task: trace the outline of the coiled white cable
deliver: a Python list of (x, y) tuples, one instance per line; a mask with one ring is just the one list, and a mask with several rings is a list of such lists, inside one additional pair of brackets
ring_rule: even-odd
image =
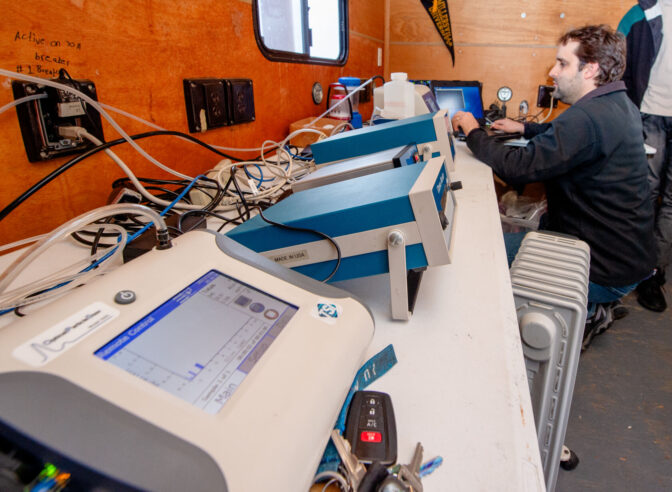
[[(120, 263), (124, 245), (127, 239), (127, 233), (123, 227), (115, 224), (101, 224), (98, 228), (103, 228), (105, 232), (117, 232), (120, 246), (116, 246), (112, 252), (105, 250), (100, 251), (93, 255), (65, 267), (39, 280), (12, 290), (8, 290), (0, 295), (0, 310), (10, 309), (35, 303), (59, 295), (87, 282), (92, 278), (103, 274), (113, 265)], [(96, 268), (84, 270), (93, 263), (100, 260), (105, 256), (109, 257)], [(52, 290), (59, 285), (58, 289)]]
[[(104, 218), (120, 214), (130, 214), (146, 216), (155, 224), (157, 231), (166, 231), (166, 225), (164, 219), (156, 212), (145, 206), (133, 204), (112, 204), (95, 209), (72, 219), (40, 239), (15, 260), (5, 271), (0, 274), (0, 309), (5, 310), (36, 302), (57, 294), (78, 285), (92, 277), (100, 274), (121, 255), (126, 238), (126, 232), (117, 226), (112, 227), (119, 232), (120, 246), (116, 247), (110, 258), (100, 264), (100, 267), (83, 272), (79, 272), (70, 276), (70, 283), (58, 289), (33, 296), (29, 294), (33, 292), (38, 292), (58, 286), (68, 277), (63, 269), (51, 275), (49, 281), (40, 280), (11, 291), (8, 290), (14, 280), (39, 256), (50, 247), (91, 223)], [(110, 253), (102, 252), (101, 257)], [(88, 257), (86, 263), (92, 260)]]

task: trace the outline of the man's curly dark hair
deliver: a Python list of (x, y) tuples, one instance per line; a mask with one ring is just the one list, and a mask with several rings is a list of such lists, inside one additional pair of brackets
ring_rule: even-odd
[(600, 68), (595, 79), (597, 86), (620, 80), (625, 69), (626, 57), (626, 44), (625, 37), (605, 24), (601, 25), (587, 26), (569, 31), (559, 38), (559, 44), (565, 45), (574, 40), (579, 43), (575, 53), (579, 60), (579, 70), (582, 70), (586, 63), (597, 63)]

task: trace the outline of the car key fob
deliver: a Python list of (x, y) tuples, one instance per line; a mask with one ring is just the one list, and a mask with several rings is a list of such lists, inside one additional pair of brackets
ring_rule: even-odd
[(348, 412), (344, 437), (350, 442), (352, 453), (362, 462), (368, 464), (376, 461), (386, 466), (394, 464), (397, 458), (397, 440), (395, 419), (391, 399), (388, 394), (374, 391), (358, 391), (354, 393)]

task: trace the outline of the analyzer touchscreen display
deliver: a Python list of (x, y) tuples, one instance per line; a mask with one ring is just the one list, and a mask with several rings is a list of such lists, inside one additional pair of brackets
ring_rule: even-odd
[(243, 283), (215, 270), (211, 270), (93, 353), (93, 354), (211, 414), (216, 415), (296, 313), (297, 307)]

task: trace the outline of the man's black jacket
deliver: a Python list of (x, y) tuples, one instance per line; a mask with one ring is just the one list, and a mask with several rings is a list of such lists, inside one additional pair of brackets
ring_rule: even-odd
[(547, 229), (571, 235), (587, 242), (591, 249), (591, 263), (590, 280), (600, 285), (618, 287), (639, 282), (650, 274), (655, 264), (653, 233), (654, 216), (647, 179), (648, 170), (643, 143), (641, 120), (638, 110), (627, 96), (623, 82), (619, 81), (599, 87), (586, 95), (549, 124), (525, 124), (525, 137), (531, 139), (525, 148), (504, 146), (479, 129), (471, 131), (467, 138), (467, 144), (477, 158), (489, 165), (498, 176), (511, 185), (541, 181), (545, 184), (548, 204)]

